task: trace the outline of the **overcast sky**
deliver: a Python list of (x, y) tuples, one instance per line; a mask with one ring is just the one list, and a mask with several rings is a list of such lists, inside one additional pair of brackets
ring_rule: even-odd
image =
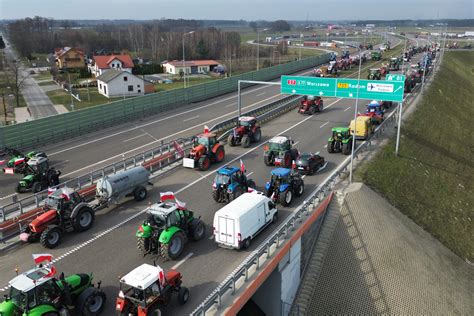
[(339, 20), (372, 19), (386, 20), (397, 19), (420, 19), (455, 18), (470, 19), (474, 18), (473, 10), (474, 0), (400, 0), (396, 1), (378, 0), (211, 0), (61, 0), (0, 0), (0, 19), (12, 19), (39, 16), (57, 19), (157, 19), (164, 18), (246, 20), (274, 20), (278, 19), (293, 20)]

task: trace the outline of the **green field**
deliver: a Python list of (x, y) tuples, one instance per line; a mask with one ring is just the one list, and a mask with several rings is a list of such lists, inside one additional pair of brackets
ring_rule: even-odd
[(474, 163), (472, 157), (474, 143), (472, 118), (474, 113), (472, 102), (474, 79), (472, 72), (474, 65), (474, 52), (462, 51), (445, 52), (443, 63), (440, 70), (411, 117), (402, 125), (400, 157), (394, 155), (395, 140), (391, 140), (371, 162), (363, 165), (357, 173), (358, 180), (362, 181), (384, 195), (392, 204), (461, 257), (474, 261)]
[[(98, 92), (96, 87), (91, 87), (89, 89), (90, 99), (88, 102), (88, 98), (87, 89), (78, 89), (80, 96), (81, 101), (74, 99), (74, 106), (75, 110), (76, 110), (101, 104), (109, 103), (120, 99), (122, 98), (107, 98), (102, 95)], [(61, 104), (65, 106), (69, 110), (71, 110), (71, 96), (65, 90), (58, 90), (50, 91), (46, 93), (51, 100), (53, 104)]]

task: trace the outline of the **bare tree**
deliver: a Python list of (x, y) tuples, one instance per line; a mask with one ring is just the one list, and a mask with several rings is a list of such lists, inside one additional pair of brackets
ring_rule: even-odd
[(6, 63), (4, 59), (6, 65), (5, 72), (5, 77), (8, 85), (10, 86), (15, 97), (16, 105), (18, 108), (20, 105), (20, 91), (26, 80), (30, 75), (24, 71), (21, 66), (20, 62), (15, 60), (6, 61)]

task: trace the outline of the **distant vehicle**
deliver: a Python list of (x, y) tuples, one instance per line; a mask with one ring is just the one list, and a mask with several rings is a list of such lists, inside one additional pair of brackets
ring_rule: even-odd
[(247, 248), (251, 245), (251, 240), (257, 236), (264, 228), (273, 222), (276, 222), (278, 211), (274, 203), (267, 197), (260, 193), (244, 193), (240, 197), (223, 207), (215, 213), (213, 223), (215, 240), (218, 245), (227, 248), (236, 249)]

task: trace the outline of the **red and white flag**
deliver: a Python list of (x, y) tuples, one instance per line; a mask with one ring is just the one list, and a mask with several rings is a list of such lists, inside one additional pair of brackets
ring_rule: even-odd
[(168, 200), (174, 200), (175, 198), (174, 193), (169, 191), (169, 192), (160, 193), (160, 201), (163, 202), (167, 201)]
[(54, 193), (57, 189), (58, 188), (54, 188), (48, 187), (47, 191), (48, 195), (50, 195)]
[(52, 257), (54, 257), (50, 254), (32, 254), (32, 256), (36, 265), (37, 265), (45, 261), (47, 261), (49, 264), (52, 260)]
[(5, 163), (6, 160), (0, 160), (0, 165), (6, 164)]
[(5, 168), (4, 171), (5, 174), (9, 174), (13, 175), (14, 173), (14, 169), (12, 168)]
[(292, 169), (296, 169), (296, 164), (294, 160), (292, 162)]
[(70, 199), (70, 197), (68, 191), (66, 189), (62, 188), (61, 195), (61, 197), (67, 200), (68, 202)]
[(240, 160), (240, 170), (243, 172), (247, 171), (246, 170), (245, 166), (241, 158)]
[(178, 153), (182, 158), (184, 155), (184, 151), (182, 147), (175, 141), (173, 142), (173, 146), (176, 151), (177, 153), (178, 151)]
[(17, 165), (25, 162), (25, 158), (21, 158), (16, 160), (15, 159), (14, 163), (15, 167)]
[(50, 268), (50, 269), (49, 273), (44, 276), (44, 278), (53, 277), (56, 273), (57, 272), (55, 266), (51, 265)]
[(210, 131), (209, 127), (206, 125), (204, 127), (204, 133), (209, 133)]

